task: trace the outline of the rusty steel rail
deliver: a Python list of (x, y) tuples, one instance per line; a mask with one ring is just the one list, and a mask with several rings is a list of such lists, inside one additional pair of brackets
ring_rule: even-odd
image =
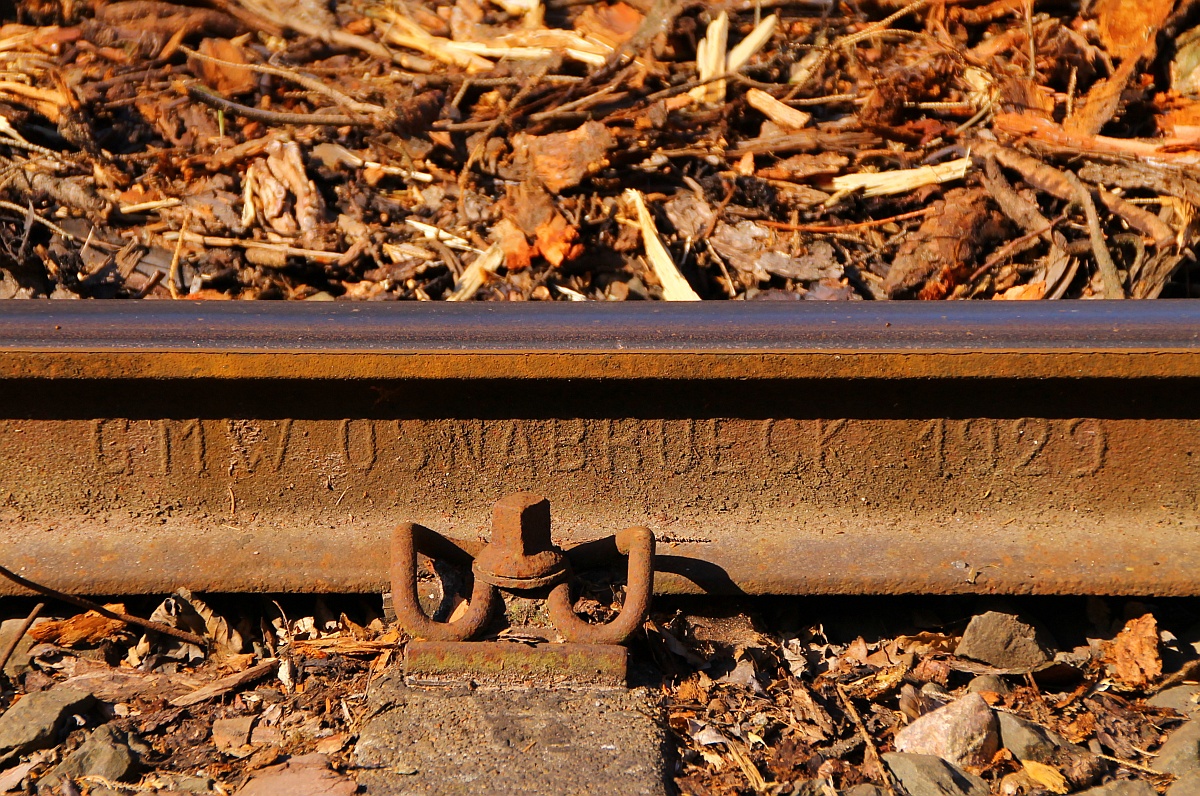
[[(1200, 302), (1103, 302), (448, 305), (137, 302), (0, 302), (0, 564), (57, 590), (85, 593), (161, 592), (183, 586), (209, 591), (373, 591), (388, 583), (388, 541), (399, 522), (417, 522), (477, 550), (494, 500), (513, 491), (537, 491), (554, 504), (553, 541), (566, 549), (642, 525), (657, 535), (655, 588), (660, 592), (775, 593), (1061, 593), (1200, 594)], [(599, 553), (594, 542), (568, 552), (576, 569)]]

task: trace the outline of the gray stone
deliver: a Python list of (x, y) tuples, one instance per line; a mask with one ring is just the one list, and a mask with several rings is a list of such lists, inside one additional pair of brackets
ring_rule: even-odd
[(658, 796), (667, 794), (664, 719), (658, 699), (648, 689), (549, 689), (491, 690), (457, 687), (426, 689), (405, 686), (400, 674), (388, 676), (372, 691), (369, 719), (364, 723), (354, 753), (355, 777), (368, 794), (443, 794), (450, 796), (487, 793)]
[[(4, 673), (10, 677), (15, 677), (30, 669), (30, 657), (29, 652), (35, 643), (34, 639), (25, 631), (9, 661), (4, 666)], [(7, 649), (17, 632), (22, 630), (25, 620), (21, 617), (0, 622), (0, 650)], [(33, 624), (38, 624), (48, 620), (39, 617)]]
[(900, 783), (910, 796), (988, 796), (989, 789), (985, 781), (936, 756), (893, 752), (882, 755), (883, 762), (891, 773)]
[(94, 699), (90, 693), (70, 688), (54, 688), (47, 691), (37, 692), (24, 696), (0, 716), (0, 764), (28, 751), (54, 746), (58, 741), (58, 734), (69, 715), (85, 711), (93, 705)]
[(1052, 658), (1048, 642), (1037, 629), (1014, 615), (996, 612), (989, 612), (972, 617), (955, 652), (957, 656), (979, 661), (1004, 670), (1014, 672), (1029, 672), (1049, 662)]
[(886, 791), (878, 786), (868, 783), (861, 783), (841, 792), (841, 796), (885, 796)]
[(329, 768), (329, 758), (321, 754), (309, 754), (291, 758), (283, 763), (259, 770), (236, 792), (235, 796), (351, 796), (359, 789), (356, 783), (347, 776), (336, 773)]
[(999, 735), (997, 721), (990, 707), (978, 694), (970, 694), (918, 718), (896, 734), (894, 745), (897, 752), (925, 755), (934, 755), (958, 766), (981, 766), (987, 764), (999, 748)]
[(1094, 781), (1105, 769), (1104, 763), (1084, 747), (1071, 743), (1056, 733), (1006, 712), (997, 712), (1001, 746), (1009, 751), (1020, 760), (1028, 760), (1058, 767), (1074, 787), (1082, 787)]
[(74, 780), (83, 776), (98, 776), (110, 781), (122, 781), (136, 769), (137, 761), (127, 742), (126, 734), (104, 725), (92, 732), (83, 743), (50, 772), (44, 781), (46, 785), (52, 787), (66, 779)]
[(1179, 778), (1169, 786), (1166, 792), (1166, 796), (1200, 796), (1200, 771), (1194, 771), (1186, 774)]
[(783, 791), (789, 796), (825, 796), (824, 784), (822, 780), (804, 780), (791, 783), (789, 790)]
[(1170, 733), (1166, 741), (1159, 749), (1153, 763), (1156, 770), (1180, 777), (1190, 772), (1200, 770), (1200, 721), (1188, 721)]
[(1002, 677), (997, 675), (985, 674), (974, 678), (967, 684), (967, 691), (970, 693), (992, 692), (1000, 695), (1007, 695), (1012, 693), (1012, 689), (1008, 682)]
[(1188, 685), (1180, 685), (1160, 692), (1147, 700), (1147, 706), (1172, 709), (1183, 715), (1193, 715), (1200, 712), (1200, 686)]
[(1140, 780), (1120, 780), (1107, 783), (1081, 792), (1075, 796), (1157, 796), (1157, 791), (1147, 782)]

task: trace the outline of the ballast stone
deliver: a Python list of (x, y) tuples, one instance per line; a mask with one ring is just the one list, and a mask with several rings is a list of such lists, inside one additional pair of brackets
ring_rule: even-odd
[(997, 716), (1001, 746), (1009, 751), (1019, 760), (1026, 760), (1056, 766), (1075, 787), (1083, 787), (1095, 781), (1105, 769), (1105, 764), (1087, 749), (1071, 742), (1044, 727), (1005, 712), (997, 712)]
[(980, 766), (987, 764), (999, 748), (999, 733), (997, 721), (992, 710), (979, 694), (969, 694), (957, 700), (921, 716), (899, 731), (895, 737), (895, 748), (899, 752), (937, 756), (955, 765)]
[(95, 701), (91, 693), (71, 688), (53, 688), (46, 691), (32, 693), (21, 698), (0, 716), (0, 765), (21, 754), (38, 749), (54, 746), (58, 741), (58, 735), (68, 716), (88, 710)]
[(47, 778), (47, 783), (54, 785), (68, 779), (73, 780), (83, 776), (97, 776), (110, 781), (121, 781), (136, 770), (137, 760), (128, 743), (126, 735), (107, 725), (102, 725), (93, 731), (82, 744), (51, 771)]
[(1180, 777), (1169, 786), (1166, 791), (1166, 796), (1200, 796), (1200, 771), (1193, 771)]
[(1011, 614), (990, 611), (972, 617), (955, 652), (957, 656), (979, 661), (1007, 671), (1020, 672), (1032, 671), (1052, 661), (1051, 645), (1036, 628)]
[(1160, 747), (1154, 760), (1154, 769), (1180, 777), (1190, 773), (1200, 771), (1200, 721), (1188, 721), (1170, 733), (1165, 743)]
[(1149, 783), (1141, 780), (1118, 780), (1080, 792), (1077, 796), (1156, 796), (1157, 792)]
[(985, 781), (936, 756), (894, 752), (882, 754), (882, 760), (890, 772), (900, 783), (910, 796), (988, 796), (989, 789)]
[(1200, 712), (1200, 686), (1180, 685), (1163, 691), (1150, 698), (1146, 704), (1151, 707), (1172, 709), (1183, 715), (1194, 715)]
[(356, 778), (368, 796), (389, 796), (518, 794), (524, 796), (667, 796), (664, 718), (658, 699), (647, 689), (472, 689), (465, 687), (418, 688), (406, 686), (400, 673), (393, 673), (372, 689), (369, 718), (364, 724), (354, 754)]

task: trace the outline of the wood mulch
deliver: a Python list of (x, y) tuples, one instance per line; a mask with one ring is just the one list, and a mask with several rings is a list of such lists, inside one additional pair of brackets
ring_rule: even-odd
[(204, 0), (190, 5), (152, 0), (18, 0), (0, 19), (0, 297), (253, 298), (381, 300), (1028, 299), (1192, 296), (1200, 180), (1200, 3), (1190, 0), (1035, 3), (1028, 0), (863, 0), (615, 0), (391, 0)]

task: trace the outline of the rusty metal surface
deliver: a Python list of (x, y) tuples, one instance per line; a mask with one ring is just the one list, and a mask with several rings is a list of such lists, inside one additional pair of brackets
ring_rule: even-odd
[(626, 686), (628, 653), (625, 647), (606, 644), (526, 644), (507, 642), (411, 641), (405, 647), (405, 681), (412, 685), (456, 685), (468, 683), (486, 686), (522, 686), (527, 687), (578, 686), (621, 687)]
[(515, 493), (501, 498), (494, 505), (489, 543), (477, 555), (473, 564), (474, 577), (499, 588), (512, 589), (536, 589), (553, 585), (567, 576), (567, 563), (562, 551), (554, 546), (551, 534), (551, 516), (549, 500), (533, 493)]
[(417, 559), (418, 552), (439, 562), (438, 548), (458, 558), (467, 551), (431, 529), (411, 523), (400, 523), (393, 532), (391, 554), (391, 595), (398, 624), (412, 637), (431, 641), (460, 642), (476, 638), (485, 627), (497, 602), (497, 590), (526, 598), (545, 599), (551, 623), (566, 641), (592, 645), (624, 643), (645, 621), (653, 592), (655, 538), (646, 527), (630, 527), (611, 537), (582, 544), (581, 549), (591, 555), (576, 554), (576, 562), (585, 566), (588, 556), (594, 560), (605, 545), (628, 559), (625, 598), (618, 614), (607, 622), (589, 623), (575, 613), (571, 590), (572, 573), (567, 554), (552, 541), (550, 503), (544, 497), (524, 491), (501, 497), (493, 506), (490, 540), (475, 555), (471, 564), (473, 579), (470, 601), (460, 616), (447, 622), (434, 621), (423, 609), (418, 598)]
[(224, 305), (14, 302), (0, 305), (0, 563), (55, 588), (84, 593), (193, 590), (369, 591), (386, 588), (388, 536), (405, 519), (439, 529), (476, 551), (495, 499), (517, 489), (536, 490), (554, 503), (554, 541), (565, 548), (640, 524), (658, 536), (656, 590), (731, 593), (988, 592), (1200, 594), (1200, 303), (1036, 303), (1014, 310), (977, 304), (662, 308), (592, 308), (574, 316), (540, 308), (418, 311), (390, 306)]
[(0, 301), (0, 378), (139, 379), (509, 379), (594, 379), (961, 378), (1200, 377), (1200, 365), (1192, 352), (1200, 338), (1200, 310), (1191, 302), (1065, 302), (825, 303), (583, 304), (357, 304), (137, 302), (55, 302)]

